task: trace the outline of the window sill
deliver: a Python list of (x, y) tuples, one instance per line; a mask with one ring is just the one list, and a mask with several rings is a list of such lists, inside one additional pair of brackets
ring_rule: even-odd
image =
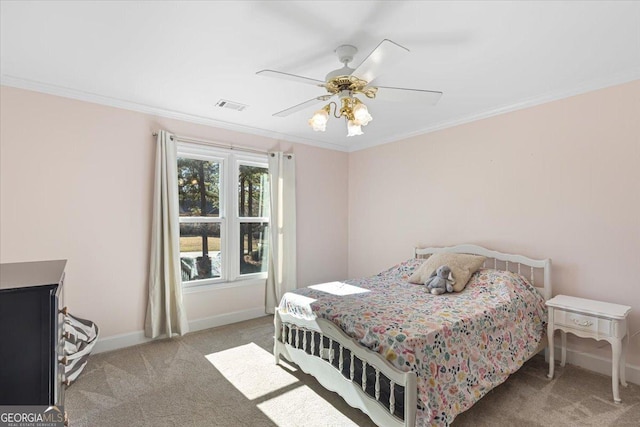
[(187, 294), (213, 291), (222, 289), (237, 288), (252, 286), (257, 286), (266, 284), (266, 277), (261, 278), (257, 278), (253, 278), (243, 279), (235, 281), (229, 282), (221, 282), (210, 284), (197, 285), (189, 286), (183, 286), (182, 291), (183, 294)]

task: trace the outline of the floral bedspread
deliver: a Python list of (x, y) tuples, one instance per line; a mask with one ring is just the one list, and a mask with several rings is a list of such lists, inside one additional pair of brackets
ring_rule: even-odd
[(285, 294), (280, 304), (280, 309), (302, 317), (316, 316), (331, 321), (363, 345), (382, 355), (400, 370), (416, 372), (418, 388), (418, 426), (445, 426), (450, 424), (456, 415), (466, 410), (493, 388), (503, 382), (532, 355), (541, 339), (546, 326), (546, 311), (543, 298), (524, 278), (514, 273), (484, 268), (474, 274), (462, 293), (431, 295), (423, 286), (410, 283), (406, 280), (424, 260), (412, 259), (373, 277), (313, 286)]

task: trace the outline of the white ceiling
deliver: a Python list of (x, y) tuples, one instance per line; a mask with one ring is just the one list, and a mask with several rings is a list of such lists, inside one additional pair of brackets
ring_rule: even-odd
[[(593, 2), (517, 2), (319, 1), (113, 2), (75, 1), (1, 2), (1, 83), (5, 84), (297, 142), (350, 151), (397, 140), (413, 135), (611, 85), (640, 78), (640, 2)], [(315, 132), (306, 125), (316, 106), (282, 119), (271, 114), (323, 94), (323, 88), (255, 75), (258, 70), (272, 69), (323, 80), (328, 72), (341, 66), (332, 50), (342, 44), (354, 44), (359, 50), (352, 65), (356, 65), (385, 38), (407, 47), (412, 53), (375, 82), (381, 85), (444, 91), (444, 95), (434, 107), (375, 100), (366, 101), (374, 120), (364, 129), (365, 135), (347, 138), (344, 120), (330, 119), (325, 133)], [(214, 107), (219, 98), (250, 105), (243, 113)]]

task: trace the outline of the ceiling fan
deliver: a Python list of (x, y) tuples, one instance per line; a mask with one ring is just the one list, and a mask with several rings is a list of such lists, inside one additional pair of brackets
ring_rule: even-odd
[(286, 79), (325, 88), (328, 93), (273, 114), (277, 117), (285, 117), (319, 103), (327, 101), (335, 97), (339, 98), (340, 108), (335, 102), (331, 102), (315, 112), (308, 124), (316, 131), (325, 131), (332, 105), (334, 107), (333, 114), (336, 118), (344, 117), (347, 122), (348, 136), (363, 135), (361, 127), (367, 125), (372, 119), (366, 106), (356, 95), (364, 96), (370, 99), (383, 99), (399, 101), (412, 101), (419, 102), (429, 105), (435, 105), (442, 96), (442, 92), (429, 90), (379, 86), (371, 83), (410, 51), (390, 40), (384, 39), (366, 58), (357, 68), (351, 68), (348, 64), (353, 61), (353, 57), (357, 52), (357, 47), (350, 45), (340, 45), (335, 51), (343, 67), (332, 71), (327, 74), (324, 81), (274, 70), (261, 70), (255, 74), (263, 76)]

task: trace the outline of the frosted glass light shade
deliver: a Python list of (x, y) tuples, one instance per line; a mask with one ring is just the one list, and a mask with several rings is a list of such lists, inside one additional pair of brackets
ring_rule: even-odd
[(361, 127), (361, 125), (356, 123), (354, 120), (349, 120), (347, 123), (348, 134), (347, 135), (348, 137), (362, 135), (363, 133)]
[(315, 112), (312, 118), (308, 120), (309, 125), (313, 128), (314, 131), (326, 131), (326, 125), (328, 121), (328, 114), (326, 110), (322, 109)]
[(372, 119), (372, 117), (368, 111), (368, 108), (363, 103), (358, 103), (353, 109), (354, 121), (365, 127)]

